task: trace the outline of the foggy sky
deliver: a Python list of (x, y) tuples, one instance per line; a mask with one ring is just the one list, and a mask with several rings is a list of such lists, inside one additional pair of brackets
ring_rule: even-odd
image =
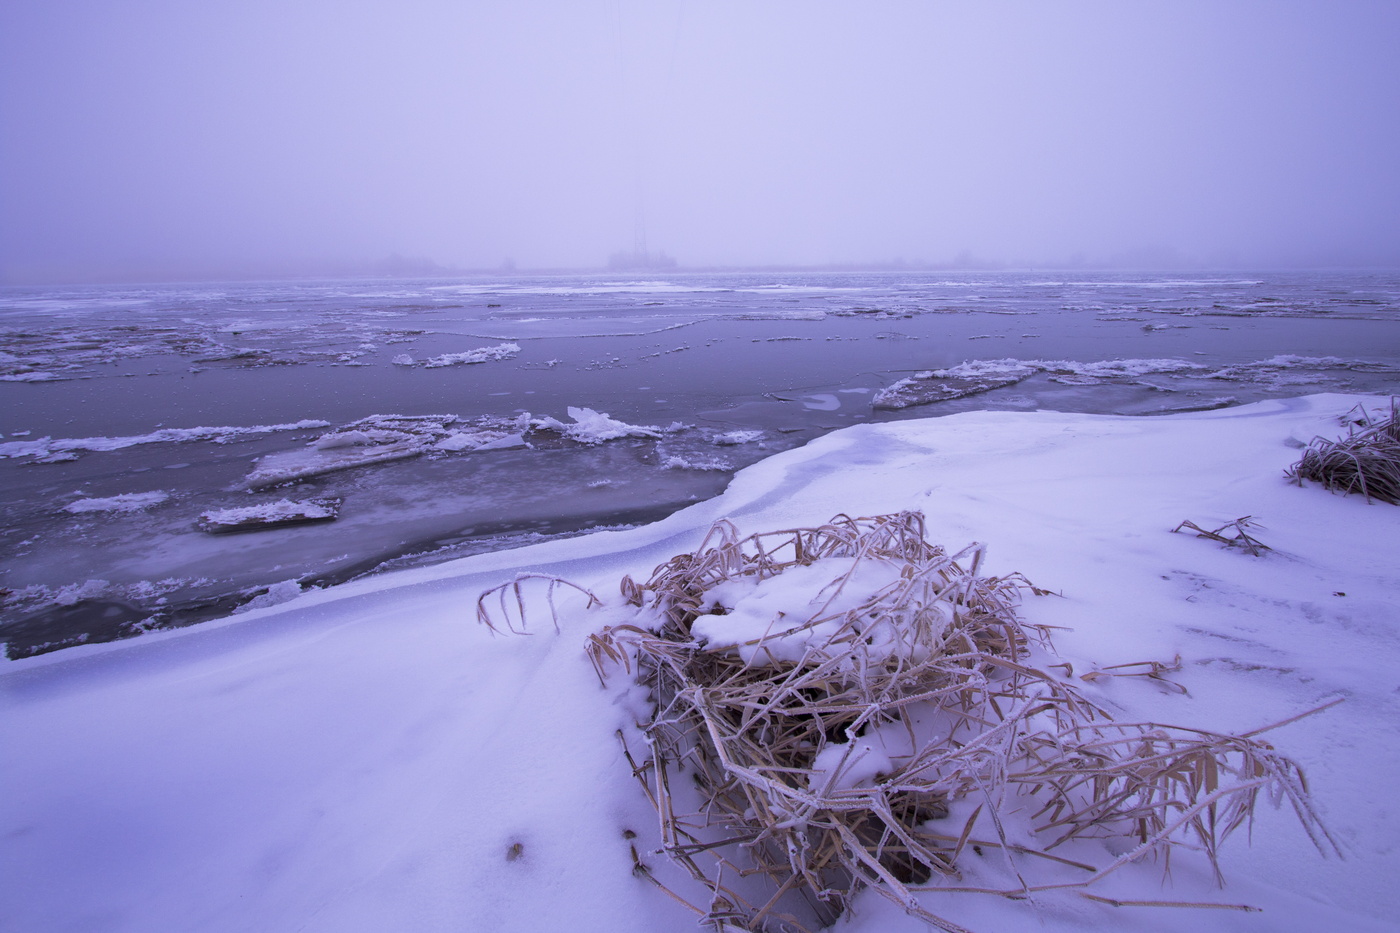
[(1253, 266), (1400, 263), (1400, 4), (1393, 0), (1090, 2), (721, 0), (6, 0), (0, 7), (0, 280), (14, 282), (325, 268), (402, 254), (456, 267), (598, 267), (638, 234), (686, 266), (905, 262)]

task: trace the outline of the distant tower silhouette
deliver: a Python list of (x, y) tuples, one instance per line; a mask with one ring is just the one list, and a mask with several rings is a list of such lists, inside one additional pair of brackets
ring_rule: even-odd
[(610, 271), (654, 271), (671, 270), (677, 267), (676, 260), (662, 252), (653, 254), (648, 250), (644, 214), (640, 207), (634, 229), (634, 249), (630, 252), (616, 252), (609, 257), (608, 267)]

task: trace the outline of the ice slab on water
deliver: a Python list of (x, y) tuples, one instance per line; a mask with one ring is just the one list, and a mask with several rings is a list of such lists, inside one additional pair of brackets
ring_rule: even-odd
[(482, 451), (526, 448), (530, 446), (521, 432), (509, 433), (498, 431), (477, 430), (473, 431), (455, 431), (433, 445), (434, 449), (453, 452), (466, 451)]
[(198, 526), (209, 533), (222, 533), (257, 530), (296, 524), (303, 524), (335, 520), (338, 515), (341, 499), (322, 497), (299, 501), (284, 499), (251, 506), (207, 510), (201, 514)]
[(246, 489), (264, 489), (348, 469), (417, 457), (428, 452), (459, 453), (530, 448), (529, 436), (547, 434), (582, 445), (595, 445), (625, 438), (655, 439), (682, 429), (678, 423), (665, 428), (627, 423), (590, 408), (569, 406), (570, 424), (549, 416), (536, 417), (525, 411), (513, 419), (482, 417), (468, 423), (455, 415), (404, 416), (400, 415), (374, 415), (323, 435), (302, 448), (274, 453), (260, 458), (243, 483)]
[(714, 435), (711, 439), (711, 443), (717, 446), (736, 446), (756, 442), (763, 438), (764, 432), (760, 430), (735, 430)]
[[(1185, 359), (1119, 359), (1085, 362), (1065, 360), (1016, 359), (972, 360), (952, 367), (922, 372), (898, 381), (877, 393), (872, 400), (873, 409), (893, 410), (956, 399), (1014, 385), (1034, 375), (1044, 374), (1049, 381), (1070, 386), (1097, 386), (1109, 384), (1134, 384), (1167, 391), (1186, 385), (1188, 380), (1225, 380), (1279, 388), (1308, 380), (1307, 384), (1325, 385), (1335, 378), (1332, 374), (1400, 372), (1400, 367), (1393, 363), (1331, 357), (1280, 356), (1218, 368)], [(1151, 375), (1171, 376), (1175, 382), (1160, 386), (1143, 380)]]
[(178, 443), (207, 440), (221, 443), (250, 435), (328, 427), (330, 422), (312, 419), (304, 419), (297, 422), (271, 425), (200, 427), (157, 430), (143, 435), (116, 437), (57, 438), (45, 436), (34, 440), (0, 442), (0, 459), (31, 457), (39, 461), (52, 461), (77, 458), (79, 452), (113, 451), (139, 445), (162, 443)]
[(166, 501), (170, 497), (167, 492), (158, 490), (149, 492), (120, 494), (116, 496), (80, 499), (70, 503), (63, 508), (65, 512), (76, 514), (100, 512), (132, 512), (146, 509)]
[(1036, 366), (1012, 360), (976, 361), (947, 369), (924, 372), (899, 381), (877, 393), (872, 400), (872, 408), (892, 410), (959, 398), (1013, 385), (1027, 378), (1039, 370)]
[(600, 413), (590, 408), (569, 406), (567, 411), (574, 424), (565, 424), (550, 418), (537, 420), (532, 423), (538, 427), (555, 429), (570, 439), (586, 444), (596, 444), (627, 437), (659, 438), (662, 434), (662, 429), (655, 426), (633, 425), (613, 418), (606, 413)]
[(260, 459), (256, 467), (247, 477), (245, 484), (249, 489), (263, 489), (333, 472), (419, 456), (426, 451), (427, 445), (416, 439), (399, 442), (366, 446), (338, 446), (323, 450), (314, 446), (304, 449), (272, 454)]
[[(439, 368), (451, 366), (484, 363), (489, 361), (509, 359), (519, 355), (521, 348), (518, 343), (503, 343), (492, 347), (482, 347), (464, 352), (440, 355), (424, 361), (423, 366), (427, 368)], [(396, 358), (395, 362), (399, 365), (406, 365)]]

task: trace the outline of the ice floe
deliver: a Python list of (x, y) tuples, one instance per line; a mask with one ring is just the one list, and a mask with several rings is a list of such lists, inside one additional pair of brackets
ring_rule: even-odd
[(591, 446), (625, 438), (657, 439), (685, 428), (678, 422), (665, 427), (629, 424), (589, 407), (567, 407), (570, 422), (523, 412), (511, 419), (485, 416), (468, 421), (456, 415), (374, 415), (325, 434), (300, 448), (272, 453), (259, 458), (243, 483), (250, 491), (269, 488), (343, 470), (417, 457), (428, 453), (445, 454), (481, 452), (526, 448), (553, 439)]
[(233, 610), (234, 614), (239, 614), (255, 610), (273, 607), (290, 601), (318, 587), (305, 587), (296, 580), (285, 580), (270, 586), (265, 591)]
[(144, 510), (164, 502), (170, 498), (167, 492), (157, 491), (121, 494), (109, 497), (85, 498), (74, 501), (64, 506), (64, 511), (73, 514), (81, 514), (103, 512), (132, 512)]
[(735, 430), (714, 435), (711, 439), (711, 443), (717, 446), (736, 446), (760, 441), (764, 436), (764, 432), (760, 430)]
[(181, 443), (197, 441), (210, 441), (222, 443), (246, 436), (327, 427), (330, 422), (314, 419), (304, 419), (296, 422), (270, 425), (166, 428), (140, 435), (115, 437), (57, 438), (46, 436), (32, 440), (0, 442), (0, 459), (31, 457), (40, 462), (52, 462), (76, 459), (81, 452), (113, 451), (139, 445), (163, 443)]
[(725, 472), (734, 469), (733, 463), (723, 458), (717, 457), (687, 456), (674, 454), (662, 456), (661, 461), (662, 469), (673, 470), (684, 470), (714, 472)]
[(0, 380), (12, 382), (45, 382), (58, 381), (75, 378), (72, 376), (54, 372), (38, 371), (26, 371), (22, 372), (0, 374)]
[(501, 450), (525, 448), (530, 446), (523, 433), (519, 432), (510, 433), (497, 430), (465, 430), (454, 431), (433, 444), (433, 449), (452, 452)]
[(1051, 382), (1074, 386), (1094, 386), (1109, 383), (1131, 383), (1153, 388), (1166, 388), (1139, 381), (1145, 376), (1156, 375), (1270, 384), (1276, 388), (1301, 378), (1316, 384), (1326, 384), (1328, 371), (1366, 373), (1400, 373), (1400, 366), (1392, 363), (1324, 357), (1281, 356), (1219, 368), (1184, 359), (1119, 359), (1085, 362), (1062, 360), (1017, 359), (973, 360), (952, 367), (921, 372), (900, 380), (875, 394), (871, 403), (874, 409), (894, 410), (959, 398), (1013, 385), (1041, 373)]
[(828, 393), (821, 393), (804, 396), (802, 404), (805, 409), (816, 411), (835, 411), (841, 407), (841, 402), (836, 395)]
[(590, 408), (569, 406), (567, 410), (569, 417), (574, 420), (572, 424), (562, 423), (552, 418), (532, 419), (531, 424), (535, 429), (549, 429), (558, 431), (562, 435), (580, 443), (592, 445), (627, 437), (660, 438), (664, 430), (656, 426), (631, 424), (612, 418), (609, 414), (598, 412)]
[(962, 397), (1016, 384), (1040, 370), (1034, 364), (1013, 360), (974, 361), (950, 368), (923, 372), (901, 380), (875, 394), (870, 403), (874, 409), (898, 409)]
[(337, 498), (321, 497), (298, 501), (283, 499), (251, 506), (207, 510), (201, 513), (198, 524), (202, 530), (213, 533), (224, 533), (255, 530), (292, 525), (322, 522), (334, 520), (338, 515), (341, 500)]
[(327, 449), (317, 448), (314, 442), (307, 448), (270, 454), (259, 459), (255, 468), (245, 479), (245, 486), (251, 490), (263, 489), (333, 472), (419, 456), (428, 448), (416, 438), (394, 442), (332, 447)]
[[(439, 368), (460, 365), (476, 364), (513, 358), (522, 351), (518, 343), (503, 343), (495, 346), (477, 348), (469, 351), (441, 355), (425, 360), (422, 365), (426, 368)], [(409, 365), (400, 361), (402, 357), (396, 357), (394, 361), (397, 365)]]

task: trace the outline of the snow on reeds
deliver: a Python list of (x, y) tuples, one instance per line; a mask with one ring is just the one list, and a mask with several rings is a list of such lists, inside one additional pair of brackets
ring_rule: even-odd
[[(1019, 575), (981, 577), (982, 544), (951, 553), (927, 541), (921, 513), (904, 512), (744, 537), (727, 520), (716, 523), (698, 549), (661, 564), (644, 584), (624, 577), (621, 594), (639, 611), (638, 622), (609, 626), (590, 638), (589, 654), (601, 678), (621, 666), (649, 689), (653, 710), (644, 724), (645, 753), (624, 745), (627, 759), (660, 817), (661, 851), (704, 886), (699, 904), (663, 882), (634, 849), (636, 871), (693, 908), (703, 924), (740, 929), (810, 931), (832, 924), (862, 889), (870, 888), (942, 931), (963, 929), (929, 911), (923, 891), (1025, 897), (1039, 891), (1085, 888), (1142, 856), (1158, 855), (1165, 868), (1174, 849), (1198, 849), (1215, 868), (1218, 848), (1234, 831), (1249, 824), (1260, 793), (1288, 801), (1320, 850), (1333, 845), (1313, 811), (1299, 766), (1256, 738), (1143, 722), (1119, 722), (1085, 695), (1053, 652), (1046, 628), (1021, 621), (1016, 608), (1024, 591), (1048, 596)], [(524, 630), (526, 578), (489, 591), (478, 600), (478, 617), (488, 626)], [(988, 872), (984, 849), (999, 854), (1006, 873)], [(1159, 676), (1172, 668), (1143, 661), (1151, 670), (1125, 672)], [(1121, 839), (1112, 849), (1086, 840)], [(565, 581), (548, 579), (550, 593)]]
[(1347, 437), (1337, 440), (1315, 437), (1305, 450), (1301, 459), (1288, 470), (1286, 475), (1300, 485), (1306, 480), (1312, 480), (1345, 494), (1354, 492), (1392, 504), (1400, 504), (1400, 412), (1393, 397), (1388, 416), (1372, 414), (1359, 407), (1348, 414), (1349, 430)]

